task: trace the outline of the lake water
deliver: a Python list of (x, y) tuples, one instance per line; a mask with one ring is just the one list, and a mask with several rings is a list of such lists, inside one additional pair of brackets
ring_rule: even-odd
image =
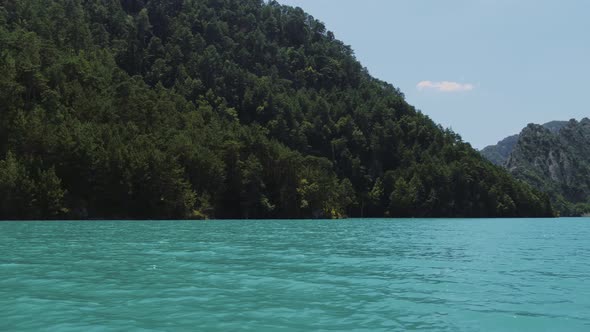
[(242, 330), (257, 331), (350, 330), (395, 331), (590, 331), (590, 218), (543, 220), (365, 220), (315, 221), (114, 221), (80, 222), (0, 222), (0, 331), (227, 331)]

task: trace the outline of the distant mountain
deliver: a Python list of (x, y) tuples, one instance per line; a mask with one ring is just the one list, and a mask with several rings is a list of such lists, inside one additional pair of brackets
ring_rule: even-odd
[(520, 135), (514, 135), (506, 138), (497, 143), (497, 145), (492, 145), (484, 148), (481, 152), (481, 154), (493, 163), (497, 165), (502, 166), (505, 164), (518, 141)]
[(561, 214), (570, 216), (586, 214), (590, 211), (590, 119), (584, 118), (579, 122), (575, 120), (565, 121), (554, 121), (543, 125), (529, 124), (519, 135), (511, 136), (501, 141), (497, 145), (487, 147), (480, 152), (493, 163), (505, 167), (514, 176), (549, 194), (555, 206)]
[(550, 130), (551, 132), (556, 133), (557, 133), (570, 122), (566, 121), (552, 121), (547, 123), (546, 123), (542, 126)]
[[(508, 137), (500, 141), (495, 145), (491, 145), (484, 148), (480, 152), (485, 158), (489, 160), (493, 163), (499, 166), (504, 166), (517, 143), (519, 138), (519, 134)], [(558, 133), (561, 128), (568, 124), (568, 121), (552, 121), (541, 125), (553, 133)]]

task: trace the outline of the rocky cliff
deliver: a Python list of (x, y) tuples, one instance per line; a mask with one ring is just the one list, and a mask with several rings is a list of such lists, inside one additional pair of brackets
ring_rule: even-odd
[(551, 122), (544, 125), (529, 124), (519, 135), (509, 137), (494, 146), (487, 147), (480, 152), (491, 161), (508, 169), (511, 174), (520, 179), (549, 194), (553, 202), (562, 215), (581, 215), (590, 212), (590, 120), (585, 118), (578, 122), (577, 120)]

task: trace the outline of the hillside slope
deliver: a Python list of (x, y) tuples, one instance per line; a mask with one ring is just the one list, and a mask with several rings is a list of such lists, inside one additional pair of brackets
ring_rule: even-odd
[(568, 216), (577, 216), (590, 212), (590, 152), (590, 119), (583, 119), (579, 122), (575, 120), (565, 121), (554, 121), (541, 125), (530, 124), (518, 135), (511, 136), (501, 141), (496, 145), (487, 147), (479, 152), (492, 162), (508, 169), (510, 173), (516, 177), (549, 194), (554, 205), (561, 215)]
[(525, 128), (520, 135), (519, 139), (505, 165), (512, 174), (539, 189), (549, 193), (557, 209), (564, 215), (580, 215), (590, 211), (590, 119), (584, 119), (579, 122), (574, 120), (568, 122), (558, 130), (551, 130), (544, 126), (530, 125)]
[[(501, 166), (505, 166), (506, 163), (517, 144), (520, 136), (519, 134), (508, 137), (500, 141), (495, 145), (491, 145), (484, 148), (480, 152), (484, 157), (496, 165)], [(562, 128), (569, 123), (566, 121), (552, 121), (541, 125), (552, 133), (557, 134)]]
[(505, 164), (517, 143), (520, 135), (512, 135), (500, 141), (495, 145), (487, 146), (479, 152), (486, 158), (494, 164), (500, 166), (506, 165)]
[(485, 160), (456, 134), (437, 125), (405, 102), (403, 94), (391, 85), (371, 77), (353, 55), (351, 48), (338, 41), (321, 23), (299, 9), (256, 0), (13, 0), (0, 3), (0, 219), (69, 218), (292, 218), (353, 216), (478, 217), (515, 216), (549, 216), (553, 213), (547, 196), (510, 177), (508, 173)]

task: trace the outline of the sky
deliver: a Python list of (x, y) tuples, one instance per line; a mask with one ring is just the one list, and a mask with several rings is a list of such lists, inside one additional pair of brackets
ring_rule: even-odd
[(478, 149), (520, 132), (529, 123), (543, 123), (555, 120), (579, 119), (590, 116), (590, 1), (583, 0), (310, 0), (279, 0), (280, 3), (300, 7), (326, 25), (338, 39), (351, 46), (357, 58), (373, 76), (393, 84), (405, 94), (407, 101), (437, 122), (452, 129)]

